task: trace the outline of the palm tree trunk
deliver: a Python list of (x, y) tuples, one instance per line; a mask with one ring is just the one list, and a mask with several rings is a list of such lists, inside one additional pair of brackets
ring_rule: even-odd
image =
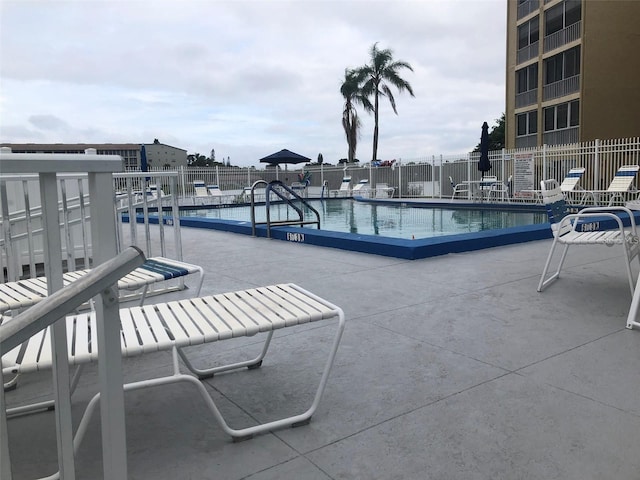
[(378, 91), (376, 87), (374, 98), (374, 126), (373, 143), (372, 162), (377, 160), (378, 136), (378, 129), (379, 111), (378, 113), (379, 101)]

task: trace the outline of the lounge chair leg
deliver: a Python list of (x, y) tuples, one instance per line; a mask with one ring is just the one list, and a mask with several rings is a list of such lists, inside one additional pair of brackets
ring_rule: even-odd
[(190, 371), (200, 379), (207, 379), (213, 377), (215, 374), (244, 367), (246, 367), (251, 370), (260, 367), (269, 347), (273, 335), (273, 331), (269, 331), (261, 352), (258, 356), (252, 359), (235, 363), (204, 369), (196, 368), (187, 357), (183, 349), (178, 349), (178, 353), (184, 364), (187, 368)]
[(260, 368), (262, 364), (262, 360), (261, 360), (256, 363), (247, 366), (247, 368), (250, 370), (252, 370)]
[(291, 426), (293, 428), (299, 427), (300, 426), (304, 426), (310, 424), (311, 418), (312, 417), (310, 417), (306, 419), (301, 421), (292, 423)]
[(552, 247), (547, 258), (547, 260), (541, 276), (537, 290), (538, 292), (542, 292), (549, 284), (556, 280), (560, 276), (560, 272), (565, 261), (569, 246), (570, 245), (566, 244), (559, 262), (558, 267), (555, 273), (548, 278), (546, 278), (552, 259), (557, 244), (557, 240), (555, 238)]

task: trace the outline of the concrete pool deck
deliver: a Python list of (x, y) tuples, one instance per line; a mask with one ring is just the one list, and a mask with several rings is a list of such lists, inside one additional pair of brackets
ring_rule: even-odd
[[(565, 275), (541, 295), (535, 291), (551, 241), (544, 240), (411, 261), (203, 229), (183, 228), (184, 260), (204, 266), (206, 274), (202, 295), (292, 281), (344, 308), (348, 323), (324, 397), (310, 425), (273, 432), (235, 445), (219, 428), (194, 392), (177, 386), (131, 392), (125, 396), (130, 479), (311, 479), (449, 479), (640, 480), (640, 331), (624, 328), (631, 299), (620, 253), (616, 248), (574, 247), (569, 256)], [(262, 368), (217, 376), (204, 382), (237, 428), (280, 415), (283, 404), (306, 406), (316, 384), (334, 324), (278, 334)], [(52, 411), (8, 420), (14, 480), (51, 474), (57, 468)], [(78, 479), (102, 478), (99, 421), (94, 419), (77, 457)], [(168, 373), (172, 357), (165, 352), (125, 360), (125, 377), (130, 381)], [(48, 390), (49, 372), (23, 376), (18, 389), (6, 395), (10, 406), (39, 398)], [(74, 400), (74, 415), (79, 416), (96, 387), (96, 365), (89, 365)], [(228, 359), (239, 351), (232, 342), (196, 347), (196, 359)], [(239, 342), (255, 347), (259, 338)]]

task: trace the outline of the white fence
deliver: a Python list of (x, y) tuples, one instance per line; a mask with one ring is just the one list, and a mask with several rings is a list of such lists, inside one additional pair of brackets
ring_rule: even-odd
[[(298, 181), (305, 172), (311, 173), (308, 196), (320, 196), (325, 184), (325, 191), (338, 190), (345, 176), (351, 177), (351, 187), (355, 186), (360, 180), (366, 179), (372, 189), (378, 184), (386, 184), (394, 189), (394, 198), (424, 197), (437, 198), (449, 198), (453, 192), (449, 177), (456, 183), (463, 181), (476, 181), (481, 179), (481, 173), (477, 168), (479, 152), (459, 155), (444, 155), (398, 160), (391, 166), (373, 166), (369, 164), (313, 165), (277, 167), (268, 167), (264, 169), (215, 166), (207, 168), (190, 167), (178, 169), (179, 196), (189, 198), (195, 195), (193, 184), (198, 181), (217, 186), (233, 203), (244, 201), (243, 189), (250, 186), (257, 180), (271, 181), (277, 179), (289, 185)], [(532, 158), (532, 188), (539, 188), (540, 180), (554, 178), (561, 182), (572, 167), (584, 167), (586, 172), (581, 185), (584, 189), (595, 190), (606, 189), (618, 168), (623, 165), (640, 164), (640, 137), (623, 139), (604, 140), (564, 145), (495, 151), (489, 152), (492, 167), (488, 174), (496, 176), (501, 180), (516, 179), (516, 159), (524, 157)]]

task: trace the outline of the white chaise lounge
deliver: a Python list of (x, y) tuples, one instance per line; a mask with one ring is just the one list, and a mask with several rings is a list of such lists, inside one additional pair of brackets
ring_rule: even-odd
[[(166, 303), (120, 309), (122, 355), (126, 357), (164, 350), (173, 350), (173, 373), (166, 376), (125, 384), (124, 391), (177, 383), (188, 383), (196, 388), (216, 421), (235, 440), (243, 440), (257, 434), (288, 426), (297, 426), (307, 423), (317, 408), (328, 379), (344, 328), (345, 320), (342, 309), (294, 284), (281, 284)], [(253, 369), (261, 365), (275, 330), (321, 320), (337, 320), (337, 326), (320, 381), (310, 406), (306, 411), (284, 418), (241, 429), (233, 429), (227, 424), (207, 390), (197, 378), (180, 372), (178, 357), (182, 358), (189, 369), (200, 377), (211, 376), (216, 373), (246, 367)], [(259, 334), (266, 334), (265, 343), (260, 354), (251, 360), (200, 370), (193, 368), (182, 349), (196, 345)], [(50, 327), (32, 335), (27, 342), (11, 350), (2, 357), (3, 374), (27, 373), (51, 368)], [(96, 334), (97, 328), (94, 311), (66, 317), (69, 364), (80, 366), (98, 359)], [(79, 448), (91, 416), (99, 402), (99, 393), (90, 402), (77, 430), (74, 447)], [(7, 410), (8, 415), (23, 413), (49, 406), (50, 402)]]
[[(142, 265), (118, 281), (118, 288), (121, 292), (121, 302), (139, 298), (142, 305), (151, 288), (155, 284), (196, 274), (196, 281), (193, 293), (194, 297), (199, 295), (204, 276), (204, 271), (200, 266), (162, 257), (153, 257), (147, 259)], [(4, 314), (9, 311), (17, 311), (31, 306), (39, 302), (47, 296), (48, 290), (46, 277), (37, 277), (13, 282), (0, 283), (0, 324)], [(69, 284), (89, 271), (88, 269), (64, 273), (63, 278), (64, 285)], [(128, 292), (143, 289), (136, 295)], [(162, 289), (163, 293), (168, 290)]]

